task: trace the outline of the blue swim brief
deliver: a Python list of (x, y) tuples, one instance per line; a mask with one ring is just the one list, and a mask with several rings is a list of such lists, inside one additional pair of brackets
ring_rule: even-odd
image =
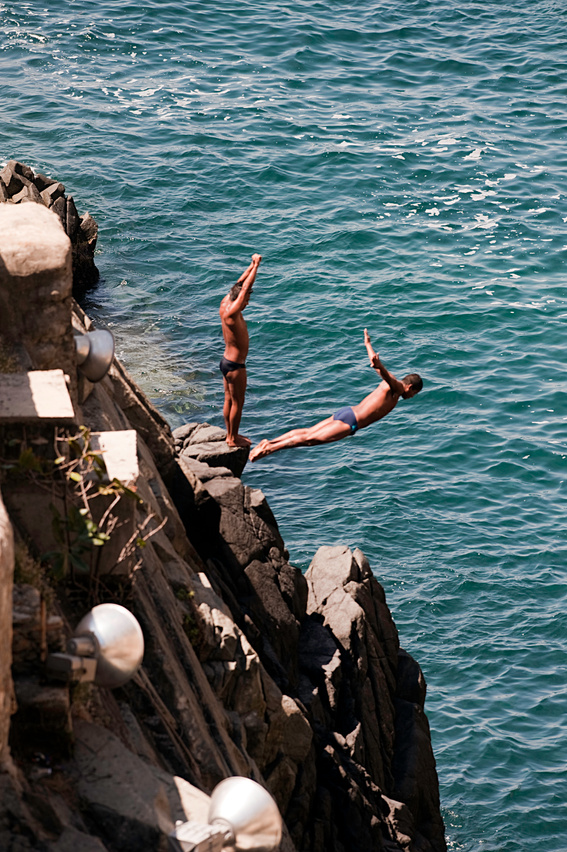
[(351, 435), (354, 435), (358, 428), (358, 425), (355, 414), (352, 408), (347, 406), (340, 409), (333, 416), (333, 420), (338, 420), (350, 426), (351, 430)]
[(220, 361), (219, 368), (225, 378), (228, 373), (236, 370), (245, 368), (245, 363), (235, 362), (227, 359), (223, 356)]

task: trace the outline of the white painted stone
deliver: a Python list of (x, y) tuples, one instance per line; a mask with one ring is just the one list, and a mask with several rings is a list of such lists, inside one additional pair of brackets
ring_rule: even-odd
[(124, 430), (120, 431), (99, 432), (91, 433), (90, 440), (92, 450), (102, 455), (105, 462), (109, 481), (116, 479), (126, 486), (134, 485), (137, 480), (139, 473), (137, 453), (137, 434), (135, 430)]
[(74, 420), (75, 414), (63, 370), (34, 371), (23, 373), (0, 374), (0, 423), (51, 421), (60, 422)]

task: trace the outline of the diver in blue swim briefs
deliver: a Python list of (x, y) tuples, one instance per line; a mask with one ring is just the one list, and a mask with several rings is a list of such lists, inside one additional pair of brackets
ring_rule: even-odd
[(382, 380), (378, 387), (357, 405), (340, 409), (333, 415), (308, 428), (295, 429), (271, 440), (263, 439), (251, 452), (249, 458), (251, 462), (260, 459), (272, 453), (285, 448), (330, 443), (355, 434), (357, 430), (365, 427), (382, 418), (396, 406), (400, 398), (410, 399), (420, 391), (423, 385), (421, 377), (415, 373), (410, 374), (399, 380), (387, 370), (380, 360), (379, 355), (373, 350), (367, 330), (364, 328), (364, 341), (371, 365), (380, 376)]

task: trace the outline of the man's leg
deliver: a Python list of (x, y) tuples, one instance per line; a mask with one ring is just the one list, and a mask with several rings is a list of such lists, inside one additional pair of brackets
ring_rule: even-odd
[(223, 414), (226, 430), (228, 436), (229, 428), (229, 423), (231, 404), (231, 397), (230, 393), (229, 384), (225, 376), (223, 374), (224, 394)]
[(239, 434), (239, 429), (245, 397), (247, 379), (246, 368), (241, 368), (228, 372), (225, 378), (225, 390), (228, 395), (228, 400), (225, 392), (225, 407), (222, 412), (226, 411), (225, 418), (227, 433), (226, 443), (230, 446), (249, 446), (251, 442), (249, 439)]
[(329, 417), (311, 427), (292, 430), (270, 441), (263, 439), (250, 453), (250, 462), (282, 449), (300, 446), (309, 446), (333, 442), (348, 436), (351, 432), (350, 426), (343, 422)]

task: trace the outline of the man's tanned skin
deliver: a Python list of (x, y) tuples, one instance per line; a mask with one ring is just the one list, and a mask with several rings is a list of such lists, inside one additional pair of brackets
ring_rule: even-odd
[(228, 294), (222, 299), (219, 311), (225, 345), (224, 354), (220, 364), (224, 384), (225, 396), (223, 411), (227, 434), (226, 441), (229, 446), (250, 446), (251, 440), (239, 434), (239, 429), (245, 397), (247, 378), (245, 363), (249, 348), (249, 336), (247, 326), (242, 313), (248, 304), (261, 258), (260, 254), (253, 254), (251, 263)]
[(418, 393), (423, 384), (421, 378), (416, 374), (411, 374), (400, 380), (390, 373), (381, 362), (378, 354), (374, 352), (367, 330), (364, 328), (364, 341), (372, 367), (378, 372), (382, 379), (378, 387), (362, 400), (358, 405), (342, 409), (332, 416), (321, 421), (310, 428), (296, 429), (286, 433), (270, 441), (264, 439), (252, 450), (249, 457), (250, 461), (255, 461), (281, 449), (299, 446), (308, 446), (333, 442), (353, 434), (358, 429), (365, 427), (387, 415), (397, 404), (400, 398), (409, 399)]

